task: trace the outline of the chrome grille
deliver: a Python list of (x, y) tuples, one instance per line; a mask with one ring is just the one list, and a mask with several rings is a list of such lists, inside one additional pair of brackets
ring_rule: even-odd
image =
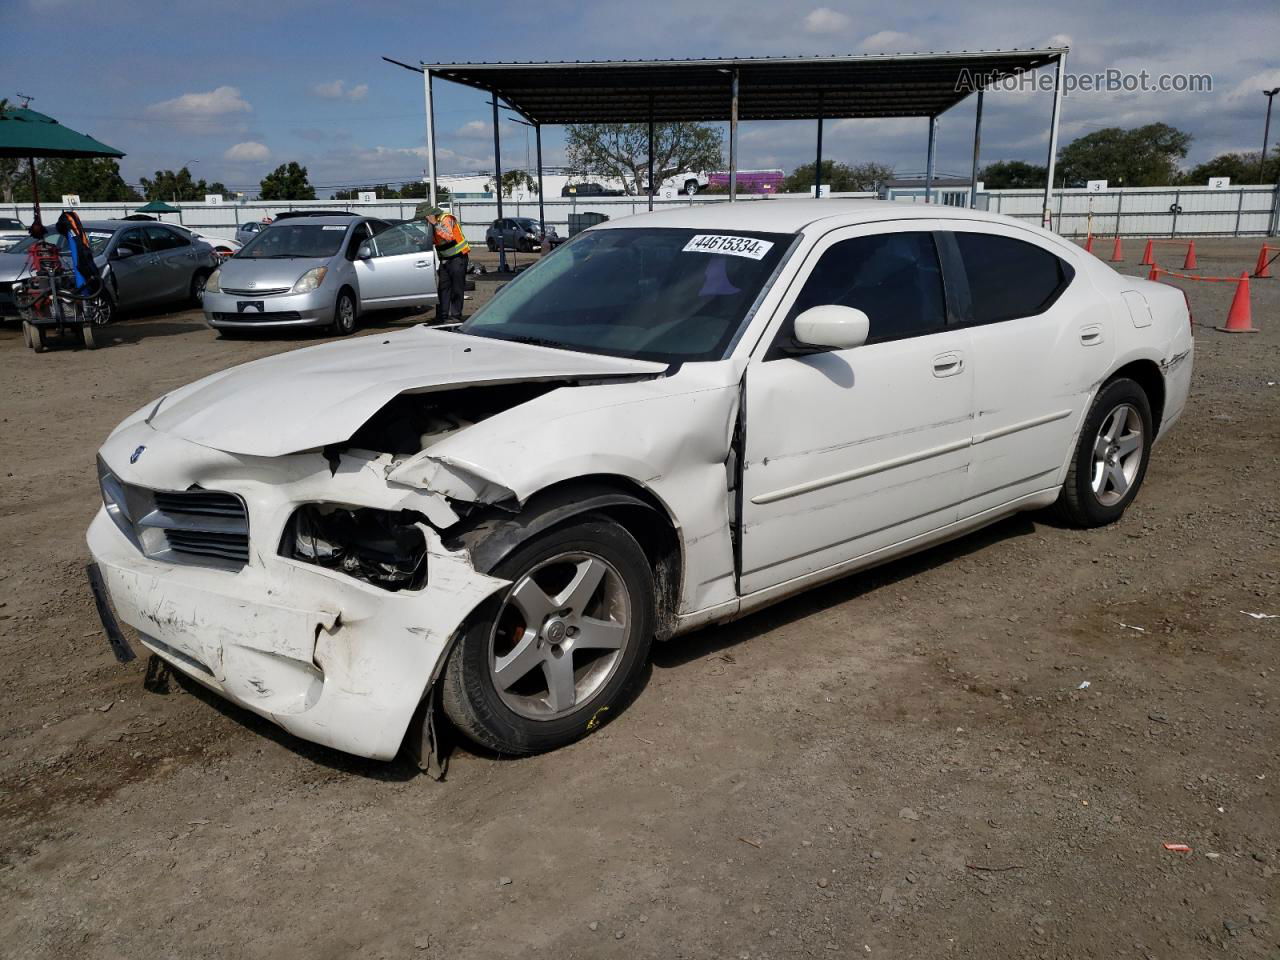
[(104, 504), (118, 528), (148, 557), (169, 562), (238, 570), (246, 565), (249, 557), (248, 518), (244, 502), (236, 495), (194, 487), (186, 491), (156, 491), (121, 481), (99, 460), (99, 472)]

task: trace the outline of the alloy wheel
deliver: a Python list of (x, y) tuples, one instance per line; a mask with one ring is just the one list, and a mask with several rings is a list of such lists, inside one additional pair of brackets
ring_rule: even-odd
[(529, 719), (552, 720), (571, 714), (592, 699), (610, 680), (622, 661), (631, 628), (631, 600), (625, 582), (615, 567), (601, 557), (583, 552), (559, 554), (537, 565), (518, 580), (508, 594), (494, 624), (490, 642), (490, 665), (492, 681), (503, 703), (514, 712)]
[(1144, 451), (1143, 422), (1141, 414), (1135, 406), (1125, 403), (1117, 406), (1103, 421), (1094, 443), (1092, 479), (1092, 490), (1099, 503), (1105, 506), (1113, 506), (1125, 498), (1139, 473)]

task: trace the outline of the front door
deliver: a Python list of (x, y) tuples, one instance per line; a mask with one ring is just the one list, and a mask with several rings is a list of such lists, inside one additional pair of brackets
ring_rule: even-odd
[(418, 222), (409, 222), (384, 230), (367, 242), (373, 257), (355, 261), (362, 307), (419, 306), (436, 300), (436, 260), (430, 228)]
[(157, 273), (159, 268), (145, 235), (144, 228), (130, 228), (119, 235), (109, 256), (111, 269), (114, 278), (117, 306), (121, 308), (135, 307), (146, 303), (150, 298), (150, 292), (157, 284)]
[[(745, 375), (745, 443), (741, 531), (741, 590), (744, 595), (855, 559), (955, 522), (966, 493), (973, 401), (969, 331), (950, 325), (932, 222), (919, 223), (870, 225), (834, 231), (817, 244), (780, 307), (785, 317), (770, 347), (751, 361)], [(792, 337), (793, 320), (803, 310), (828, 303), (863, 309), (871, 321), (868, 343), (852, 349), (801, 354)]]
[(145, 227), (146, 235), (158, 268), (156, 272), (157, 283), (148, 293), (148, 299), (153, 302), (169, 302), (186, 298), (190, 292), (196, 264), (190, 239), (166, 227), (157, 225)]

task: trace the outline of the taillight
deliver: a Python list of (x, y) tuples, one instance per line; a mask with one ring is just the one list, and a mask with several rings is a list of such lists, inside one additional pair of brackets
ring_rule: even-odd
[(1192, 309), (1189, 298), (1185, 289), (1183, 289), (1184, 302), (1185, 302), (1188, 315), (1189, 326), (1192, 334), (1194, 337), (1194, 322), (1192, 313)]

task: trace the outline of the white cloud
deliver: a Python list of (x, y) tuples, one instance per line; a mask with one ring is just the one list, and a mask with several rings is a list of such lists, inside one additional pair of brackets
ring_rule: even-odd
[(804, 17), (804, 27), (807, 32), (815, 34), (824, 34), (843, 31), (851, 24), (851, 18), (845, 14), (826, 7), (818, 7)]
[(457, 129), (455, 135), (459, 137), (472, 138), (478, 138), (491, 137), (492, 133), (492, 128), (490, 123), (480, 120), (472, 120), (465, 123)]
[(358, 84), (348, 88), (343, 80), (339, 79), (334, 81), (314, 84), (311, 88), (311, 93), (319, 98), (331, 100), (344, 100), (355, 102), (364, 100), (367, 96), (369, 89), (367, 84)]
[(230, 162), (259, 162), (267, 160), (271, 154), (270, 149), (263, 143), (252, 141), (248, 141), (235, 144), (224, 152), (224, 159)]
[(150, 105), (146, 109), (149, 114), (177, 119), (187, 119), (193, 117), (216, 117), (252, 111), (252, 106), (242, 97), (238, 88), (230, 86), (221, 86), (207, 92), (197, 92), (187, 93), (175, 98)]
[(860, 48), (866, 52), (910, 52), (920, 50), (922, 45), (918, 37), (911, 34), (889, 30), (884, 30), (871, 35), (863, 40)]

